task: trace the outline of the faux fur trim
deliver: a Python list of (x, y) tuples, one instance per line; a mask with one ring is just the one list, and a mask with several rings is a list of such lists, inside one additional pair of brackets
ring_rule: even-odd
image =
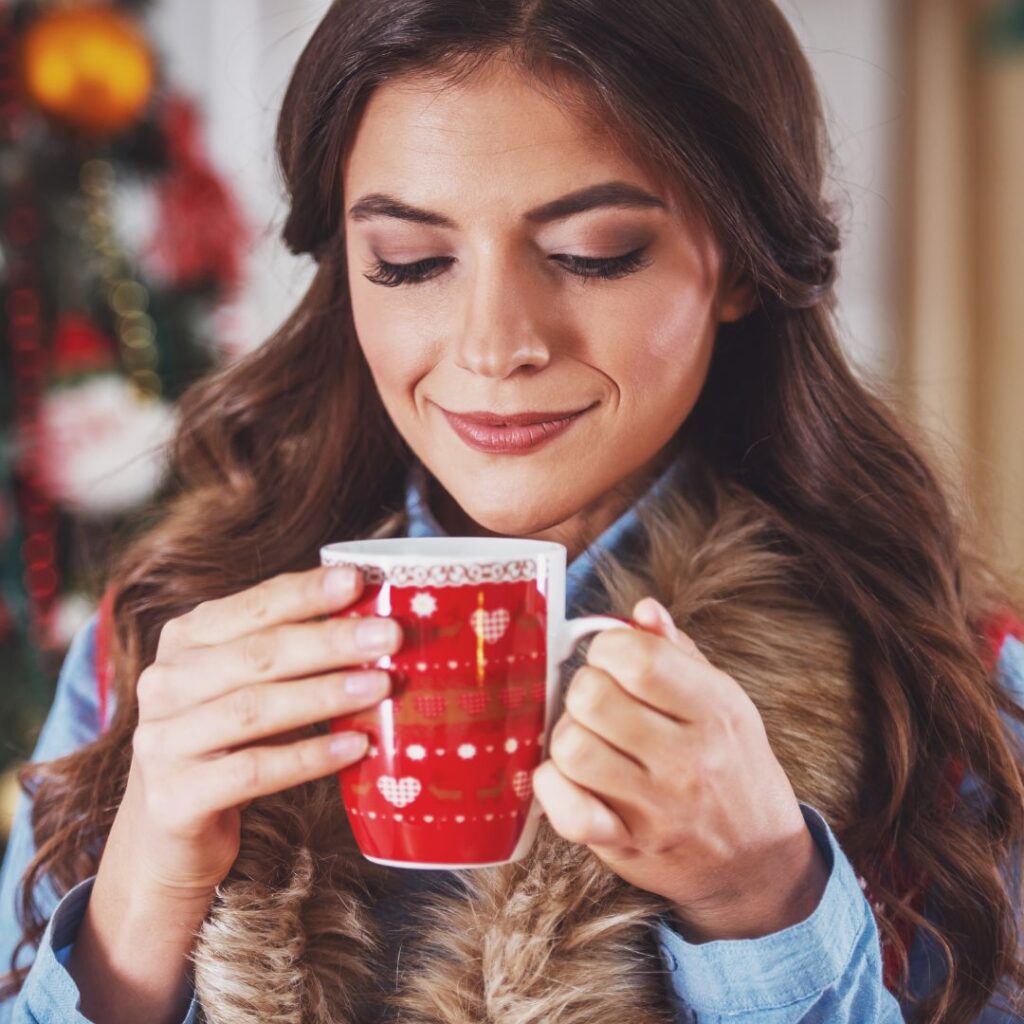
[[(663, 898), (625, 883), (585, 847), (562, 839), (543, 818), (532, 850), (518, 863), (452, 873), (462, 890), (430, 893), (410, 901), (412, 922), (397, 978), (383, 977), (384, 948), (372, 908), (396, 873), (361, 858), (352, 838), (333, 775), (254, 802), (244, 811), (241, 855), (220, 888), (193, 952), (197, 993), (209, 1024), (612, 1024), (669, 1024), (677, 1017), (654, 938), (654, 923), (668, 908)], [(596, 567), (607, 594), (606, 609), (627, 617), (644, 594), (656, 595), (710, 659), (742, 684), (761, 713), (769, 739), (800, 800), (817, 807), (835, 829), (850, 822), (860, 785), (866, 725), (854, 678), (850, 645), (839, 624), (812, 603), (810, 575), (775, 530), (771, 512), (737, 487), (695, 481), (693, 493), (670, 492), (640, 512), (649, 543), (634, 565), (602, 553)], [(583, 645), (563, 668), (563, 685), (586, 656)], [(401, 533), (405, 522), (400, 513), (375, 534)]]

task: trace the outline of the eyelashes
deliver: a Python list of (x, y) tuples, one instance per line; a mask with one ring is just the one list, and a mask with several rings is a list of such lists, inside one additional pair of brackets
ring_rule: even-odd
[[(591, 278), (612, 279), (623, 277), (636, 272), (653, 261), (645, 255), (647, 246), (643, 246), (620, 256), (605, 259), (562, 255), (554, 258), (570, 273), (584, 281)], [(379, 259), (373, 262), (373, 272), (363, 276), (373, 283), (387, 287), (420, 283), (438, 276), (438, 272), (453, 260), (448, 257), (434, 257), (406, 264), (389, 263)]]

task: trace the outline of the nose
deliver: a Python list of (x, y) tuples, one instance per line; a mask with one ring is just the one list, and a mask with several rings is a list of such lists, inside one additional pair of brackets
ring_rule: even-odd
[(545, 303), (542, 285), (521, 256), (494, 250), (475, 260), (467, 290), (466, 309), (462, 329), (455, 345), (454, 359), (458, 366), (478, 375), (502, 379), (524, 365), (538, 369), (550, 362), (551, 352), (543, 337), (541, 311)]

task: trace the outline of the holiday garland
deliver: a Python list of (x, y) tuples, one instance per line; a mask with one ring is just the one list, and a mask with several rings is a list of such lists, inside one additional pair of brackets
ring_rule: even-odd
[[(210, 313), (239, 287), (247, 231), (238, 205), (203, 153), (200, 117), (191, 101), (167, 85), (147, 33), (143, 3), (0, 2), (0, 682), (0, 707), (9, 731), (5, 748), (15, 759), (31, 750), (71, 634), (96, 607), (106, 550), (134, 527), (139, 509), (161, 497), (163, 450), (174, 429), (174, 398), (222, 357)], [(130, 244), (118, 221), (118, 200), (131, 193), (149, 199), (150, 230)]]

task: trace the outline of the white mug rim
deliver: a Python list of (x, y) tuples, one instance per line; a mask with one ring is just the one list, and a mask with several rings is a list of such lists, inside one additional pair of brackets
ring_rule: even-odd
[(362, 539), (334, 542), (320, 546), (321, 564), (332, 564), (336, 561), (361, 561), (382, 566), (392, 563), (411, 564), (490, 563), (496, 561), (512, 561), (543, 556), (558, 559), (566, 557), (567, 548), (559, 542), (507, 537), (446, 536), (442, 537), (395, 537)]

